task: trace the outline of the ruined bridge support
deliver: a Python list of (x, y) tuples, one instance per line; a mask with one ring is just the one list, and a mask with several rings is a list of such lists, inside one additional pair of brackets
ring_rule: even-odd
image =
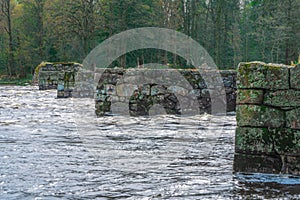
[(35, 72), (35, 76), (33, 82), (37, 82), (38, 80), (39, 90), (42, 90), (57, 89), (57, 97), (60, 98), (65, 98), (70, 97), (72, 96), (72, 92), (74, 88), (75, 82), (75, 78), (79, 69), (82, 68), (82, 65), (78, 63), (70, 62), (57, 62), (53, 63), (47, 62), (42, 62), (36, 67)]
[[(211, 113), (212, 102), (221, 98), (221, 88), (226, 94), (226, 99), (221, 106), (226, 106), (227, 111), (234, 111), (236, 99), (236, 71), (232, 70), (216, 71), (203, 71), (201, 75), (197, 69), (157, 69), (145, 68), (135, 69), (107, 68), (102, 72), (97, 86), (96, 97), (96, 113), (98, 117), (100, 116), (114, 114), (129, 114), (132, 116), (142, 116), (149, 115), (152, 108), (156, 105), (161, 106), (154, 113), (158, 114), (162, 110), (167, 114), (196, 114)], [(223, 83), (218, 84), (216, 83), (211, 85), (215, 88), (208, 88), (205, 81), (202, 76), (205, 75), (210, 77), (213, 82), (217, 80), (217, 77), (221, 75)], [(222, 89), (219, 85), (222, 84)]]
[[(284, 173), (300, 175), (300, 65), (294, 67), (285, 65), (267, 64), (260, 62), (251, 62), (249, 63), (240, 63), (238, 70), (220, 71), (226, 94), (227, 111), (236, 111), (237, 124), (235, 140), (234, 172)], [(78, 79), (81, 90), (75, 92), (78, 96), (95, 97), (96, 116), (102, 116), (108, 114), (117, 114), (121, 111), (132, 116), (149, 115), (150, 111), (155, 105), (159, 105), (159, 110), (163, 110), (168, 114), (180, 114), (186, 112), (186, 110), (197, 111), (192, 114), (211, 113), (212, 100), (216, 100), (220, 94), (219, 87), (208, 88), (202, 76), (198, 70), (188, 69), (132, 69), (108, 68), (103, 71), (100, 77), (96, 77), (99, 81), (95, 92), (93, 88), (88, 87), (94, 83), (94, 73), (81, 73), (82, 78)], [(70, 85), (74, 84), (74, 78), (70, 81), (67, 76), (69, 72), (68, 68), (60, 70), (61, 64), (53, 68), (52, 63), (41, 67), (39, 79), (41, 89), (48, 89), (56, 86), (61, 97), (70, 96), (64, 94), (70, 90)], [(208, 76), (215, 78), (217, 71), (202, 71)], [(171, 76), (163, 76), (168, 71)], [(77, 69), (71, 72), (76, 74)], [(162, 81), (157, 83), (157, 79)]]
[(300, 65), (295, 67), (282, 65), (271, 64), (267, 64), (260, 62), (252, 62), (250, 63), (240, 63), (238, 70), (237, 81), (237, 103), (236, 112), (237, 124), (235, 144), (234, 172), (284, 173), (300, 175)]

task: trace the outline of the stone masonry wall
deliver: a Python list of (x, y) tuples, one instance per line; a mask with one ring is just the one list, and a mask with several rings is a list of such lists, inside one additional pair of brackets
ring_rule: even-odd
[(285, 173), (297, 175), (300, 175), (300, 65), (295, 67), (275, 64), (267, 64), (260, 62), (252, 62), (250, 63), (240, 63), (238, 68), (237, 83), (237, 105), (236, 112), (237, 124), (235, 146), (235, 150), (234, 171), (239, 172)]
[[(99, 78), (96, 95), (96, 112), (97, 116), (116, 114), (115, 112), (128, 113), (132, 116), (138, 116), (149, 115), (150, 109), (155, 105), (160, 105), (166, 114), (183, 114), (188, 113), (199, 114), (211, 112), (211, 95), (216, 95), (212, 98), (219, 98), (218, 87), (208, 89), (205, 81), (198, 71), (193, 69), (144, 69), (125, 69), (115, 68), (113, 69), (105, 69)], [(234, 111), (236, 99), (236, 71), (220, 71), (225, 89), (227, 101), (227, 111)], [(216, 76), (216, 71), (205, 71), (206, 75), (210, 76), (213, 81)]]
[(75, 77), (77, 72), (81, 66), (81, 64), (73, 63), (42, 63), (37, 67), (38, 75), (38, 79), (39, 89), (42, 90), (53, 89), (57, 89), (57, 98), (71, 97), (75, 82)]

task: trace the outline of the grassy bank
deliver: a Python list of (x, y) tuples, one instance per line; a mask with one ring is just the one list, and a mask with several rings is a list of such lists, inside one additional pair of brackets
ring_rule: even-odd
[(18, 78), (16, 77), (10, 78), (6, 76), (0, 76), (0, 85), (19, 85), (21, 86), (30, 85), (32, 81), (32, 75), (30, 74), (31, 75), (27, 75), (26, 78)]

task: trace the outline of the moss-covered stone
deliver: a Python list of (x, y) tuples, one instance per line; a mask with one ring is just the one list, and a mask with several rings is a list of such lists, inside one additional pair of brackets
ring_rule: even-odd
[(274, 148), (277, 153), (281, 155), (287, 155), (300, 156), (300, 140), (299, 134), (300, 132), (298, 131), (287, 128), (284, 128), (280, 129), (275, 129), (272, 131), (274, 139)]
[(289, 67), (287, 66), (278, 65), (272, 64), (268, 64), (261, 62), (252, 62), (248, 63), (240, 63), (238, 69), (237, 84), (238, 88), (245, 89), (288, 89), (289, 87)]
[(238, 126), (246, 126), (261, 127), (265, 127), (274, 128), (283, 127), (285, 122), (285, 116), (283, 111), (261, 105), (237, 105), (236, 117)]
[(40, 90), (51, 89), (57, 89), (57, 98), (63, 98), (72, 97), (72, 92), (74, 88), (75, 84), (75, 77), (78, 71), (82, 66), (81, 64), (69, 62), (51, 63), (47, 62), (43, 62), (38, 66), (36, 67), (35, 72), (35, 77), (38, 77), (38, 81), (39, 87)]
[(285, 156), (284, 159), (285, 159), (284, 164), (285, 164), (283, 168), (282, 169), (281, 173), (292, 174), (299, 176), (300, 176), (300, 156)]
[(111, 109), (111, 102), (106, 100), (105, 101), (101, 101), (96, 103), (95, 106), (96, 110), (95, 112), (98, 117), (106, 115), (109, 113), (110, 113)]
[(234, 161), (233, 168), (234, 172), (249, 172), (253, 173), (257, 172), (262, 173), (276, 173), (276, 174), (280, 173), (282, 168), (282, 164), (281, 159), (279, 155), (274, 155), (270, 156), (266, 155), (254, 155), (250, 154), (236, 153), (234, 157)]
[(287, 127), (294, 129), (296, 129), (300, 130), (300, 108), (299, 108), (289, 111), (286, 112), (286, 120), (287, 124), (286, 122)]
[[(211, 100), (220, 101), (220, 97), (226, 93), (227, 107), (227, 111), (234, 111), (236, 102), (236, 71), (229, 71), (204, 70), (200, 73), (198, 69), (149, 69), (145, 68), (135, 69), (129, 69), (110, 68), (106, 69), (96, 69), (93, 77), (88, 73), (78, 73), (77, 77), (82, 81), (75, 84), (84, 90), (76, 92), (77, 96), (86, 96), (83, 91), (94, 91), (88, 86), (93, 86), (95, 80), (99, 80), (96, 89), (96, 104), (101, 103), (107, 96), (111, 95), (111, 101), (115, 103), (120, 101), (125, 102), (125, 98), (129, 103), (129, 113), (134, 116), (144, 115), (148, 115), (149, 108), (151, 110), (154, 105), (159, 104), (167, 114), (192, 113), (212, 113)], [(209, 89), (202, 75), (203, 75), (213, 83)], [(87, 93), (88, 97), (94, 97), (94, 94)], [(225, 106), (225, 103), (217, 105)], [(110, 90), (114, 92), (109, 93)], [(220, 80), (220, 74), (222, 79)], [(164, 84), (165, 88), (162, 87)]]
[(290, 82), (291, 88), (296, 89), (300, 89), (300, 64), (298, 64), (298, 65), (290, 69)]
[(298, 131), (286, 128), (263, 128), (241, 127), (236, 128), (236, 137), (235, 148), (236, 152), (240, 153), (255, 154), (267, 154), (272, 155), (276, 154), (283, 155), (287, 155), (300, 156), (300, 132)]
[(238, 79), (237, 112), (236, 114), (238, 126), (236, 130), (234, 171), (243, 172), (281, 173), (287, 173), (296, 175), (300, 175), (300, 122), (299, 118), (300, 114), (300, 71), (298, 67), (293, 68), (290, 66), (274, 64), (267, 64), (259, 62), (254, 62), (250, 63), (241, 63), (238, 70)]
[(267, 64), (268, 68), (267, 77), (266, 81), (267, 81), (269, 85), (268, 89), (272, 90), (276, 90), (289, 89), (289, 66), (272, 64)]
[(270, 174), (271, 173), (276, 174), (283, 173), (288, 174), (292, 174), (298, 176), (300, 175), (300, 157), (298, 156), (294, 156), (266, 155), (261, 155), (255, 154), (257, 155), (250, 154), (236, 153), (234, 157), (234, 159), (233, 168), (234, 172), (239, 172), (262, 173), (266, 173)]
[(262, 104), (263, 102), (264, 93), (263, 90), (251, 90), (239, 89), (237, 92), (237, 104)]
[(268, 83), (266, 82), (267, 72), (267, 68), (264, 63), (260, 62), (254, 62), (250, 63), (240, 63), (238, 67), (237, 82), (237, 87), (240, 88), (259, 88), (257, 89), (264, 88), (268, 88)]
[(294, 90), (280, 90), (276, 91), (272, 91), (266, 92), (265, 96), (264, 97), (264, 104), (267, 105), (278, 107), (299, 107), (300, 103), (300, 91)]
[(134, 94), (130, 97), (129, 104), (129, 112), (131, 116), (145, 116), (149, 115), (149, 112), (152, 107), (156, 104), (158, 104), (162, 106), (167, 114), (180, 114), (181, 110), (179, 102), (177, 98), (171, 91), (167, 89), (167, 87), (163, 85), (151, 84), (144, 84), (134, 91)]
[(273, 149), (273, 143), (270, 138), (273, 138), (272, 133), (267, 129), (269, 128), (262, 128), (242, 127), (238, 127), (236, 128), (235, 147), (235, 151), (241, 153), (257, 154), (258, 153), (274, 154), (275, 153)]

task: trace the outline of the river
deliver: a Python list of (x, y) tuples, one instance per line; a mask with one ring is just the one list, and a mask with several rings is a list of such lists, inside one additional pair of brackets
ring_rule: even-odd
[(300, 177), (285, 175), (251, 174), (233, 174), (232, 169), (234, 154), (234, 135), (236, 124), (235, 115), (221, 116), (214, 116), (206, 115), (179, 117), (164, 115), (146, 117), (110, 116), (97, 119), (88, 112), (93, 113), (93, 100), (88, 100), (78, 103), (76, 99), (56, 99), (56, 91), (39, 91), (37, 87), (31, 86), (0, 86), (0, 199), (112, 199), (265, 199), (300, 199)]

